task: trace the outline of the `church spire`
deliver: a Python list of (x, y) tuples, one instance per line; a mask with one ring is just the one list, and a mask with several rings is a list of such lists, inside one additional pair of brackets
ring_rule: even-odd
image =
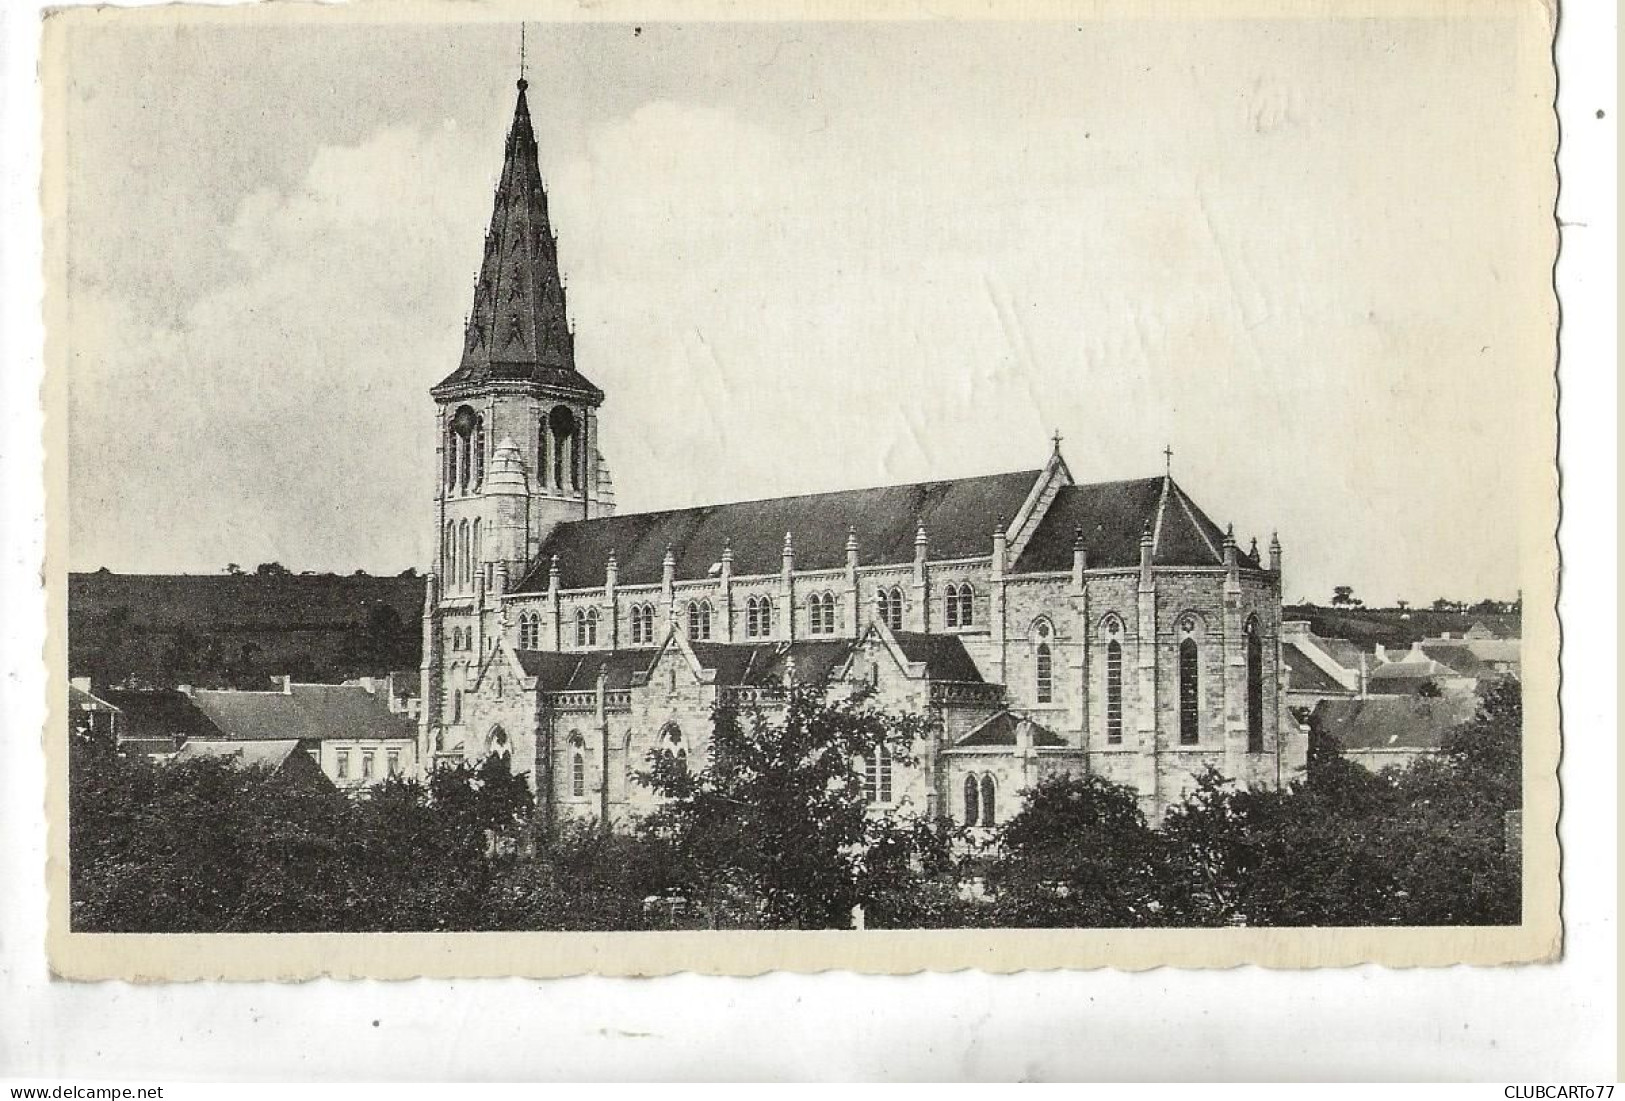
[(551, 226), (527, 97), (528, 81), (521, 75), (512, 122), (506, 140), (503, 165), (497, 188), (459, 366), (436, 390), (499, 380), (532, 381), (555, 388), (602, 396), (575, 370), (573, 336), (567, 320), (565, 295), (557, 262), (556, 238)]

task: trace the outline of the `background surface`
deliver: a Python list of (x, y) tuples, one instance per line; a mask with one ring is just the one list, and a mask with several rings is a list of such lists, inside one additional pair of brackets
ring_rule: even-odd
[(0, 1074), (88, 1077), (731, 1077), (1095, 1077), (1612, 1078), (1614, 1072), (1616, 941), (1615, 699), (1616, 503), (1614, 12), (1609, 4), (1571, 5), (1561, 35), (1565, 248), (1558, 276), (1565, 305), (1563, 394), (1565, 691), (1565, 817), (1567, 957), (1555, 967), (1399, 973), (1366, 968), (1320, 973), (1242, 972), (861, 978), (847, 975), (720, 980), (337, 984), (160, 987), (56, 984), (44, 974), (39, 732), (44, 720), (40, 567), (38, 246), (36, 232), (38, 94), (31, 83), (37, 39), (33, 14), (12, 9), (3, 13), (5, 132), (19, 139), (3, 165), (6, 238), (0, 320), (8, 363), (0, 382), (13, 429), (0, 435), (4, 520), (0, 703), (7, 747), (0, 785), (0, 880), (12, 886), (0, 911)]

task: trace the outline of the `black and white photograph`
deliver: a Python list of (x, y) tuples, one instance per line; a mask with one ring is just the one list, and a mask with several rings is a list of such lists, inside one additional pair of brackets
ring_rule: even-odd
[[(70, 976), (530, 975), (1240, 964), (1493, 963), (1557, 954), (1556, 144), (1550, 22), (1535, 4), (1446, 17), (731, 22), (572, 18), (392, 19), (79, 9), (46, 20), (47, 325), (59, 437), (50, 544), (61, 619), (53, 703), (53, 967)], [(364, 949), (373, 933), (414, 934), (384, 960)], [(216, 934), (265, 935), (231, 957)]]

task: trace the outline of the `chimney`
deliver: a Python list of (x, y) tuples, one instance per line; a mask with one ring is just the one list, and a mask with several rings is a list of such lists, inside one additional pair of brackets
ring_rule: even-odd
[(290, 675), (283, 675), (281, 678), (281, 691), (283, 695), (292, 695), (292, 680)]
[(81, 676), (70, 678), (70, 683), (72, 687), (86, 694), (91, 694), (91, 680), (89, 677)]

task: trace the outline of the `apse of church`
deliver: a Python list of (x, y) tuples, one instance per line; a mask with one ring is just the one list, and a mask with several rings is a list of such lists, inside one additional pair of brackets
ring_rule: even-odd
[(424, 610), (422, 760), (443, 761), (501, 755), (530, 777), (548, 813), (624, 824), (653, 805), (635, 775), (655, 752), (703, 762), (712, 707), (723, 701), (772, 707), (789, 683), (872, 686), (883, 705), (938, 716), (935, 732), (907, 770), (888, 761), (854, 761), (876, 806), (910, 806), (983, 828), (1014, 812), (1026, 788), (1057, 772), (1092, 772), (1135, 787), (1151, 816), (1179, 797), (1208, 764), (1243, 783), (1278, 787), (1303, 769), (1307, 740), (1285, 709), (1280, 648), (1282, 548), (1272, 537), (1266, 556), (1211, 521), (1166, 469), (1159, 477), (1079, 484), (1054, 439), (1042, 467), (983, 477), (616, 516), (612, 481), (597, 442), (603, 395), (579, 370), (522, 80), (457, 370), (431, 390), (437, 413), (436, 564)]

